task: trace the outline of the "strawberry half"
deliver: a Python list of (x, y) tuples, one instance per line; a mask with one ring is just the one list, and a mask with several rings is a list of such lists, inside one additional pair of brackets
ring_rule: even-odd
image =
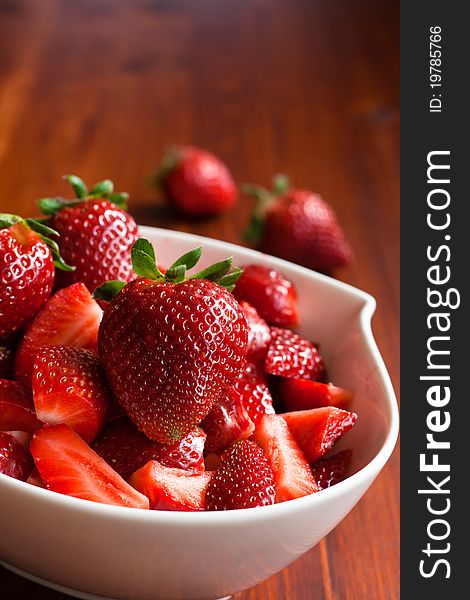
[(352, 451), (348, 449), (340, 452), (334, 455), (323, 458), (317, 461), (311, 466), (313, 475), (321, 489), (325, 489), (334, 485), (345, 479), (351, 462), (352, 455)]
[(248, 327), (248, 340), (247, 357), (249, 361), (256, 363), (260, 361), (264, 361), (271, 339), (271, 335), (270, 328), (264, 319), (261, 318), (255, 308), (245, 301), (241, 301), (239, 304), (245, 316)]
[(34, 360), (41, 347), (57, 345), (84, 348), (96, 351), (99, 325), (103, 312), (83, 283), (77, 283), (55, 293), (27, 327), (24, 337), (18, 348), (15, 361), (15, 378), (29, 385), (31, 382)]
[(0, 432), (0, 473), (25, 482), (33, 469), (33, 462), (31, 456), (24, 446), (11, 435), (5, 432)]
[(357, 414), (353, 412), (349, 412), (335, 407), (325, 407), (316, 409), (290, 412), (282, 415), (296, 441), (310, 463), (314, 462), (328, 452), (339, 439), (343, 435), (352, 428), (357, 419)]
[(353, 392), (336, 386), (331, 383), (323, 383), (307, 379), (301, 379), (283, 378), (277, 381), (277, 389), (285, 411), (292, 411), (305, 410), (330, 406), (345, 407), (351, 402), (354, 396)]
[(250, 418), (255, 425), (264, 414), (274, 414), (273, 401), (271, 394), (264, 376), (255, 365), (249, 363), (237, 379), (234, 386), (235, 391), (240, 395), (243, 404)]
[(145, 509), (149, 508), (148, 499), (133, 488), (84, 442), (82, 438), (65, 425), (58, 425), (46, 427), (37, 431), (32, 439), (30, 447), (37, 470), (47, 489), (70, 496), (100, 503)]
[(89, 443), (96, 437), (107, 418), (112, 398), (106, 382), (103, 368), (100, 360), (94, 352), (80, 348), (55, 346), (42, 348), (38, 353), (35, 360), (32, 383), (34, 403), (38, 417), (44, 423), (51, 425), (66, 424)]
[(133, 474), (130, 478), (130, 483), (150, 500), (150, 509), (176, 511), (204, 511), (206, 490), (213, 473), (207, 472), (196, 474), (181, 469), (165, 467), (157, 461), (152, 460)]
[(252, 305), (260, 316), (271, 325), (284, 327), (295, 326), (298, 321), (297, 293), (293, 284), (280, 273), (273, 269), (259, 265), (248, 265), (243, 268), (243, 272), (238, 280), (233, 293), (238, 301), (245, 301)]
[(126, 480), (137, 470), (151, 460), (158, 460), (163, 466), (187, 470), (197, 473), (205, 470), (203, 453), (206, 436), (202, 430), (196, 429), (188, 434), (179, 441), (171, 445), (162, 444), (149, 439), (132, 424), (127, 417), (114, 420), (107, 424), (99, 436), (92, 444), (92, 448)]
[(268, 460), (274, 475), (276, 491), (276, 502), (281, 502), (315, 493), (320, 489), (313, 476), (305, 455), (299, 447), (282, 416), (274, 415), (265, 415), (259, 422), (253, 438), (262, 448)]
[(42, 426), (36, 415), (31, 390), (19, 382), (0, 379), (0, 431), (20, 431), (32, 433)]
[(288, 378), (303, 378), (308, 379), (323, 380), (325, 376), (325, 370), (323, 360), (319, 351), (310, 341), (287, 329), (272, 327), (271, 332), (272, 338), (265, 361), (265, 370), (268, 374), (281, 376)]
[(229, 510), (271, 505), (275, 500), (275, 491), (273, 473), (266, 457), (260, 447), (250, 440), (244, 440), (233, 445), (223, 453), (221, 462), (208, 486), (206, 496), (206, 510)]
[(26, 481), (28, 483), (37, 487), (45, 488), (45, 486), (43, 482), (40, 477), (39, 473), (36, 467), (34, 467)]

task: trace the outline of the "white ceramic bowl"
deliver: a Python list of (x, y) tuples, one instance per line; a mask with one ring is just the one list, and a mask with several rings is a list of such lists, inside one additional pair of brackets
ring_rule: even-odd
[(380, 472), (394, 448), (398, 431), (397, 404), (388, 374), (371, 333), (371, 318), (375, 309), (375, 301), (371, 296), (348, 285), (287, 262), (224, 242), (155, 228), (141, 227), (142, 236), (152, 240), (159, 261), (167, 265), (183, 253), (201, 244), (204, 249), (201, 267), (232, 254), (235, 264), (260, 263), (278, 269), (294, 282), (298, 290), (301, 327), (300, 332), (321, 344), (331, 381), (356, 391), (354, 410), (360, 415), (356, 427), (337, 445), (353, 448), (353, 475), (335, 486), (313, 495), (273, 506), (226, 512), (187, 513), (148, 511), (110, 506), (67, 497), (0, 475), (0, 559), (8, 565), (48, 582), (74, 590), (79, 597), (90, 598), (89, 594), (124, 600), (216, 599), (255, 585), (288, 565), (314, 546), (346, 516)]

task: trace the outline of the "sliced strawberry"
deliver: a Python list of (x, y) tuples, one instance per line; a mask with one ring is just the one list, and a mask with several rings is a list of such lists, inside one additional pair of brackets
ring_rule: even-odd
[(323, 458), (317, 461), (311, 466), (313, 476), (322, 490), (336, 484), (345, 479), (347, 473), (351, 462), (352, 451), (348, 449), (340, 452), (334, 455)]
[(204, 471), (204, 459), (203, 454), (206, 435), (200, 428), (189, 433), (177, 443), (170, 445), (166, 445), (149, 439), (134, 426), (128, 418), (124, 417), (116, 419), (108, 423), (99, 436), (92, 445), (92, 448), (126, 480), (138, 469), (151, 460), (159, 460), (164, 466), (200, 472)]
[(249, 416), (255, 425), (264, 414), (272, 414), (275, 412), (273, 406), (273, 400), (265, 378), (255, 365), (249, 363), (245, 369), (239, 376), (235, 383), (234, 388), (241, 397), (244, 406)]
[(260, 317), (260, 316), (254, 307), (246, 301), (241, 301), (239, 304), (245, 316), (248, 326), (248, 343), (247, 356), (248, 360), (255, 363), (265, 358), (271, 338), (270, 328), (264, 319)]
[(0, 346), (0, 378), (5, 379), (12, 379), (13, 377), (14, 353), (11, 349), (5, 346)]
[(331, 383), (323, 383), (307, 379), (303, 379), (281, 378), (277, 383), (277, 389), (285, 410), (290, 411), (305, 410), (330, 406), (345, 407), (350, 403), (354, 395), (351, 391), (335, 386)]
[(39, 474), (47, 489), (63, 494), (87, 500), (108, 504), (130, 507), (148, 509), (148, 499), (133, 488), (123, 479), (74, 432), (67, 425), (45, 426), (35, 433), (30, 448)]
[(22, 431), (31, 433), (42, 426), (36, 415), (31, 392), (27, 387), (20, 383), (15, 381), (0, 379), (0, 431), (7, 431), (11, 430), (18, 431)]
[(276, 490), (276, 503), (308, 495), (320, 490), (313, 476), (305, 456), (296, 442), (282, 416), (276, 415), (265, 415), (259, 422), (253, 438), (262, 448), (269, 462), (274, 475)]
[(206, 510), (229, 510), (271, 505), (275, 500), (275, 489), (273, 472), (265, 455), (260, 447), (255, 443), (249, 440), (244, 440), (233, 445), (223, 453), (220, 465), (208, 485), (206, 496)]
[(206, 472), (195, 474), (182, 469), (165, 467), (157, 461), (152, 460), (133, 474), (130, 478), (130, 483), (139, 491), (149, 498), (151, 509), (177, 511), (199, 511), (204, 510), (204, 503), (207, 486), (214, 472)]
[(15, 437), (5, 432), (0, 432), (0, 473), (19, 480), (25, 481), (30, 474), (33, 468), (33, 462), (30, 454), (21, 443), (16, 440)]
[(27, 384), (31, 382), (34, 360), (38, 351), (45, 346), (53, 346), (58, 345), (90, 349), (96, 351), (98, 330), (103, 311), (94, 300), (84, 284), (77, 283), (60, 290), (49, 299), (44, 307), (29, 324), (24, 337), (17, 351), (15, 363), (15, 375), (17, 379)]
[(37, 487), (45, 488), (45, 486), (42, 480), (36, 467), (34, 467), (26, 482)]
[(325, 376), (325, 370), (323, 360), (319, 351), (310, 341), (287, 329), (272, 327), (271, 332), (272, 338), (265, 361), (265, 371), (270, 374), (290, 378), (302, 378), (316, 380), (323, 380)]
[(214, 407), (206, 418), (201, 422), (201, 426), (207, 435), (205, 449), (210, 452), (219, 452), (236, 442), (246, 439), (251, 436), (254, 431), (255, 427), (253, 422), (248, 414), (243, 402), (242, 396), (233, 388), (229, 388), (223, 396), (222, 400)]
[(349, 412), (335, 407), (324, 407), (315, 409), (285, 413), (282, 415), (296, 441), (310, 463), (314, 462), (320, 458), (333, 447), (340, 437), (352, 428), (357, 419), (357, 414), (353, 412)]
[(112, 397), (107, 385), (101, 361), (94, 352), (80, 348), (56, 346), (42, 348), (35, 358), (32, 384), (34, 403), (38, 417), (43, 422), (51, 425), (66, 424), (88, 442), (92, 441), (101, 429), (107, 418)]

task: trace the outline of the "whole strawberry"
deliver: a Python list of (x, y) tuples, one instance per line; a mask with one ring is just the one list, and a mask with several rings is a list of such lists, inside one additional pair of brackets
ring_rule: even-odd
[(44, 198), (38, 201), (43, 213), (50, 216), (48, 224), (60, 233), (59, 245), (62, 255), (67, 262), (76, 268), (73, 272), (57, 274), (56, 288), (62, 288), (77, 282), (83, 282), (91, 292), (106, 281), (118, 279), (129, 282), (134, 276), (130, 254), (131, 247), (138, 237), (138, 229), (134, 219), (125, 211), (128, 194), (124, 193), (114, 193), (113, 181), (107, 180), (99, 182), (90, 191), (81, 179), (73, 175), (64, 177), (71, 183), (77, 197), (74, 201), (61, 198)]
[(8, 214), (0, 214), (0, 341), (19, 329), (40, 310), (47, 300), (53, 287), (55, 274), (54, 263), (60, 268), (70, 269), (60, 258), (57, 245), (49, 236), (58, 234), (57, 232), (37, 221)]
[(258, 204), (246, 235), (249, 240), (255, 242), (261, 251), (268, 253), (318, 271), (327, 273), (339, 267), (347, 265), (352, 259), (352, 252), (349, 244), (333, 210), (318, 194), (306, 190), (289, 189), (287, 178), (279, 176), (274, 179), (273, 193), (257, 186), (246, 185), (242, 189), (247, 193), (255, 195), (258, 199)]
[(156, 181), (163, 189), (169, 201), (178, 211), (187, 216), (204, 216), (217, 214), (233, 206), (237, 197), (236, 187), (228, 168), (217, 158), (212, 154), (199, 148), (187, 146), (171, 148), (164, 158), (156, 176)]
[(141, 277), (124, 286), (118, 282), (106, 284), (94, 293), (109, 299), (115, 289), (120, 289), (105, 310), (99, 331), (99, 351), (105, 366), (107, 377), (116, 396), (130, 418), (140, 430), (153, 440), (169, 444), (179, 440), (198, 425), (220, 398), (224, 390), (232, 385), (245, 364), (247, 348), (247, 324), (242, 311), (230, 291), (239, 275), (240, 269), (230, 272), (231, 258), (221, 262), (186, 278), (186, 270), (195, 266), (201, 254), (201, 247), (186, 254), (176, 261), (163, 276), (156, 265), (153, 248), (147, 240), (139, 239), (132, 248), (133, 268)]

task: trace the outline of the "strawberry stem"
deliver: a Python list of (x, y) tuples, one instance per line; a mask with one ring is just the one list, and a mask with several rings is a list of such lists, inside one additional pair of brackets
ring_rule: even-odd
[(163, 182), (173, 169), (177, 166), (181, 159), (181, 151), (176, 147), (170, 147), (166, 152), (160, 164), (154, 172), (148, 178), (149, 185), (156, 187), (161, 186)]

